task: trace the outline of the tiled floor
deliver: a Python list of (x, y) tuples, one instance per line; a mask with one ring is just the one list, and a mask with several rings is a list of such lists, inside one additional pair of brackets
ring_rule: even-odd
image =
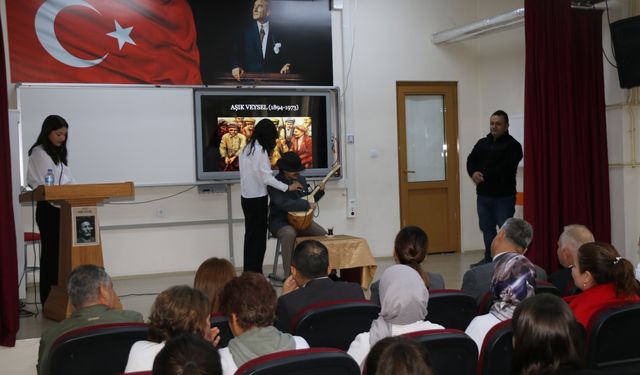
[[(192, 285), (195, 271), (190, 272), (171, 274), (149, 275), (134, 277), (117, 278), (113, 280), (115, 288), (120, 298), (124, 308), (141, 312), (146, 317), (157, 294), (170, 286), (184, 284)], [(482, 257), (482, 251), (472, 251), (472, 252), (429, 255), (423, 267), (427, 270), (443, 274), (446, 288), (456, 289), (460, 287), (463, 274), (469, 268), (469, 264), (474, 263)], [(20, 328), (17, 339), (40, 338), (41, 332), (56, 322), (50, 320), (41, 315), (20, 318)], [(393, 258), (377, 258), (378, 268), (376, 275), (377, 280), (384, 270), (393, 264)], [(34, 298), (34, 288), (29, 288), (26, 308), (31, 311), (35, 311)], [(271, 270), (271, 266), (267, 264), (264, 268), (266, 274)], [(281, 292), (280, 287), (276, 287), (278, 294)]]

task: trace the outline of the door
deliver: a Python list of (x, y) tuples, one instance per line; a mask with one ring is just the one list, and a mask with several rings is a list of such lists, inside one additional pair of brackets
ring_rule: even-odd
[(460, 251), (459, 165), (457, 121), (457, 82), (397, 82), (399, 176), (401, 226), (416, 225), (425, 230), (429, 238), (429, 253), (434, 253)]

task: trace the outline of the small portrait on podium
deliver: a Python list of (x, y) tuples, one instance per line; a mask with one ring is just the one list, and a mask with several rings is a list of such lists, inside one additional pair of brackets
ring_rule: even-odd
[(99, 232), (97, 229), (98, 222), (97, 215), (97, 211), (96, 207), (74, 207), (72, 210), (73, 217), (72, 221), (73, 225), (73, 233), (75, 234), (73, 238), (73, 246), (82, 246), (95, 245), (99, 243)]

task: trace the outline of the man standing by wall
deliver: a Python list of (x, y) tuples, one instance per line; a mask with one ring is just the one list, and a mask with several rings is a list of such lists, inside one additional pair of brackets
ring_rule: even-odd
[(490, 133), (477, 142), (467, 159), (467, 172), (476, 185), (477, 199), (477, 208), (480, 228), (483, 233), (485, 248), (484, 258), (474, 265), (491, 262), (491, 244), (497, 232), (497, 228), (501, 227), (503, 223), (515, 214), (516, 184), (516, 177), (517, 167), (523, 156), (522, 145), (509, 134), (509, 120), (506, 112), (498, 110), (490, 116)]

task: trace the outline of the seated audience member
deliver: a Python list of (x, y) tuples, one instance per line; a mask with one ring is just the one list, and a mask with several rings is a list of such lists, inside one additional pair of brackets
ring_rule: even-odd
[[(269, 228), (272, 234), (280, 240), (281, 246), (281, 252), (285, 278), (289, 276), (293, 247), (297, 236), (321, 236), (326, 234), (326, 230), (309, 218), (311, 222), (310, 226), (304, 230), (297, 230), (288, 223), (288, 212), (295, 212), (306, 211), (310, 209), (315, 209), (317, 203), (308, 201), (302, 198), (309, 194), (308, 185), (305, 178), (299, 174), (306, 168), (302, 164), (299, 156), (295, 152), (289, 152), (285, 152), (277, 162), (279, 173), (274, 177), (279, 181), (289, 185), (295, 182), (302, 184), (302, 190), (287, 191), (283, 192), (270, 186), (267, 187), (270, 199), (269, 210)], [(324, 193), (324, 184), (321, 184), (319, 192), (315, 196), (316, 202)]]
[(280, 332), (273, 326), (276, 308), (276, 291), (263, 275), (251, 272), (244, 272), (243, 274), (233, 279), (225, 286), (222, 297), (222, 310), (229, 318), (229, 325), (234, 336), (229, 342), (227, 347), (219, 350), (224, 375), (233, 375), (238, 368), (250, 360), (271, 353), (288, 350), (309, 348), (308, 344), (303, 338)]
[(372, 346), (385, 337), (394, 336), (417, 331), (443, 328), (443, 326), (426, 321), (429, 293), (420, 275), (411, 267), (404, 265), (393, 265), (385, 270), (380, 280), (380, 289), (381, 311), (378, 318), (373, 321), (369, 331), (357, 335), (347, 351), (356, 361), (361, 366), (364, 360)]
[[(468, 294), (475, 298), (477, 303), (481, 303), (484, 295), (489, 291), (493, 273), (496, 262), (503, 254), (510, 253), (525, 254), (533, 236), (533, 229), (529, 223), (519, 218), (511, 218), (506, 220), (498, 232), (491, 245), (492, 262), (476, 266), (465, 272), (461, 289)], [(542, 268), (535, 266), (537, 278), (542, 281), (547, 279), (546, 273)]]
[(521, 255), (513, 253), (509, 253), (500, 257), (496, 262), (491, 285), (491, 298), (493, 303), (488, 314), (478, 316), (474, 318), (466, 329), (465, 333), (471, 337), (477, 345), (479, 353), (485, 337), (489, 330), (502, 321), (511, 319), (515, 308), (525, 299), (535, 295), (536, 275), (534, 266), (527, 258)]
[(218, 328), (210, 328), (210, 305), (206, 296), (200, 291), (186, 285), (170, 287), (158, 295), (151, 308), (149, 319), (149, 341), (145, 340), (134, 343), (130, 351), (125, 372), (151, 371), (154, 359), (158, 353), (164, 346), (167, 340), (183, 333), (194, 333), (213, 342), (213, 337), (217, 336)]
[(75, 309), (70, 317), (54, 325), (43, 333), (40, 342), (37, 368), (40, 375), (49, 373), (48, 364), (48, 357), (51, 346), (57, 338), (69, 331), (79, 328), (107, 323), (126, 322), (143, 322), (142, 314), (134, 311), (114, 309), (116, 300), (112, 282), (109, 276), (102, 267), (88, 264), (76, 267), (69, 276), (67, 287), (67, 292), (71, 303)]
[(612, 245), (602, 242), (593, 242), (582, 245), (579, 249), (572, 270), (572, 274), (575, 284), (583, 293), (565, 298), (577, 319), (586, 328), (590, 319), (599, 309), (612, 302), (639, 301), (640, 285), (635, 278), (633, 266), (629, 261), (621, 257), (617, 250)]
[[(426, 272), (422, 269), (421, 265), (427, 255), (429, 241), (426, 233), (420, 228), (416, 226), (409, 226), (401, 229), (395, 239), (393, 256), (396, 263), (407, 265), (416, 270), (420, 275), (424, 281), (425, 285), (429, 290), (440, 289), (444, 289), (444, 280), (441, 274)], [(380, 305), (380, 300), (378, 291), (379, 287), (379, 280), (370, 285), (371, 295), (371, 301)]]
[(200, 336), (194, 334), (189, 333), (182, 334), (168, 340), (163, 348), (157, 355), (153, 363), (152, 375), (222, 375), (222, 370), (220, 361), (220, 357), (216, 348), (209, 342)]
[(385, 338), (377, 342), (371, 349), (365, 361), (363, 375), (432, 375), (432, 364), (430, 356), (425, 346), (414, 340), (401, 336)]
[(557, 254), (559, 262), (563, 268), (549, 275), (548, 280), (565, 296), (576, 294), (577, 290), (574, 283), (571, 270), (578, 249), (581, 245), (594, 241), (594, 236), (588, 228), (582, 225), (576, 224), (564, 226), (564, 230), (558, 240), (558, 244)]
[(211, 306), (211, 314), (214, 315), (218, 314), (220, 310), (220, 299), (222, 291), (227, 282), (237, 275), (234, 266), (226, 259), (212, 257), (204, 261), (199, 267), (196, 273), (194, 281), (194, 288), (201, 291), (207, 296)]
[(587, 370), (580, 370), (583, 364), (585, 356), (585, 333), (583, 327), (577, 322), (573, 313), (566, 303), (560, 298), (551, 294), (545, 293), (526, 299), (515, 310), (512, 321), (513, 331), (513, 342), (512, 373), (520, 375), (559, 375), (598, 374)]
[(294, 250), (291, 268), (291, 274), (284, 282), (282, 294), (278, 299), (276, 314), (276, 327), (284, 332), (292, 332), (291, 321), (295, 314), (311, 304), (326, 301), (341, 299), (365, 299), (362, 288), (357, 284), (349, 282), (338, 282), (331, 280), (328, 276), (331, 269), (329, 263), (328, 250), (321, 242), (314, 240), (306, 240), (297, 245)]

